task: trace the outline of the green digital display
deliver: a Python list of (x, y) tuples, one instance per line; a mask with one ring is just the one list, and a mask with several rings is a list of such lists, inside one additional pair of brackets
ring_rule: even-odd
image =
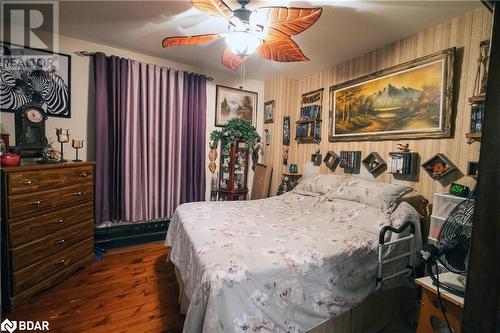
[(461, 184), (456, 183), (452, 183), (449, 190), (449, 193), (454, 195), (462, 197), (466, 197), (468, 195), (469, 191), (469, 187), (466, 186)]

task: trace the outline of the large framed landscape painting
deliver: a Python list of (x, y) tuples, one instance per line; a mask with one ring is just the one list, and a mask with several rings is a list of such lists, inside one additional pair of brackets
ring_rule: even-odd
[(216, 107), (215, 126), (224, 127), (228, 120), (236, 118), (237, 119), (244, 119), (250, 121), (254, 126), (256, 122), (257, 104), (258, 93), (219, 85), (216, 85)]
[(330, 87), (330, 103), (329, 140), (333, 142), (337, 141), (382, 140), (440, 138), (451, 136), (451, 127), (453, 80), (453, 66), (455, 49), (451, 48), (428, 56), (334, 86)]

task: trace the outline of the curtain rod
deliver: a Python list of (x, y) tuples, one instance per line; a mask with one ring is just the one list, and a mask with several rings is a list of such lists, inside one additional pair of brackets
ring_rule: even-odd
[[(74, 52), (76, 55), (84, 57), (84, 56), (88, 57), (92, 57), (96, 52), (92, 52), (83, 50), (81, 51), (76, 51)], [(205, 76), (208, 81), (212, 81), (215, 80), (211, 77), (204, 74), (199, 74)], [(106, 57), (109, 57), (107, 54)]]

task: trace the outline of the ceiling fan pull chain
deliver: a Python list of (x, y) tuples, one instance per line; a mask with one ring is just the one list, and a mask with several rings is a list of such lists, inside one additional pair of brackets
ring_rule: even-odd
[(240, 75), (240, 87), (238, 88), (243, 89), (245, 78), (245, 63), (243, 63), (240, 67), (241, 70)]

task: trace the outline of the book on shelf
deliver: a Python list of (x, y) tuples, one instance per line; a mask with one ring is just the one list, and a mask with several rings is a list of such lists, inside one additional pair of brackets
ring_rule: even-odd
[(473, 104), (471, 108), (471, 126), (470, 131), (473, 133), (482, 131), (482, 124), (484, 116), (484, 104)]
[(305, 121), (315, 121), (319, 119), (320, 117), (320, 105), (311, 105), (307, 106), (301, 107), (300, 114), (300, 120)]
[(340, 154), (340, 167), (347, 169), (353, 170), (357, 169), (360, 161), (360, 152), (358, 151), (341, 151)]
[(390, 153), (388, 165), (388, 172), (394, 174), (411, 174), (413, 170), (412, 171), (413, 157), (411, 153)]

